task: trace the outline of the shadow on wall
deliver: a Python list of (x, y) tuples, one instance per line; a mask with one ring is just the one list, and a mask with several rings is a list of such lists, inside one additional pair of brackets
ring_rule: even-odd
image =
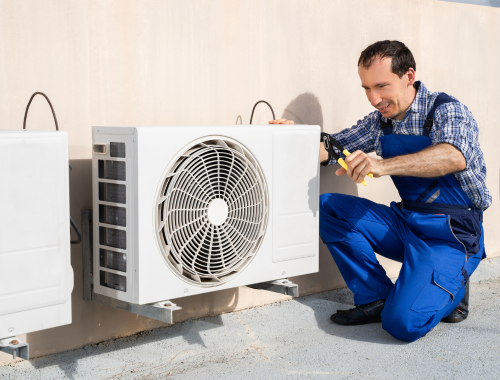
[(322, 108), (318, 98), (313, 93), (307, 92), (302, 94), (301, 94), (291, 101), (285, 109), (282, 118), (293, 120), (297, 124), (319, 125), (323, 131), (323, 119)]
[[(317, 97), (312, 92), (306, 92), (298, 96), (290, 102), (283, 112), (282, 118), (292, 120), (297, 124), (319, 125), (324, 132), (322, 107)], [(327, 193), (337, 193), (348, 194), (358, 196), (358, 192), (357, 185), (345, 175), (340, 177), (336, 176), (334, 171), (340, 167), (338, 164), (326, 167), (322, 166), (320, 170), (320, 194)]]
[[(299, 285), (300, 292), (301, 296), (336, 288), (344, 287), (345, 283), (326, 246), (320, 240), (319, 255), (319, 264), (320, 272), (290, 279)], [(324, 124), (322, 108), (318, 98), (312, 92), (307, 92), (299, 95), (288, 104), (281, 117), (293, 121), (297, 124), (319, 125), (324, 132)], [(339, 177), (335, 175), (335, 172), (340, 166), (337, 164), (320, 168), (320, 194), (327, 193), (340, 193), (358, 196), (358, 192), (357, 185), (349, 179), (346, 175)]]

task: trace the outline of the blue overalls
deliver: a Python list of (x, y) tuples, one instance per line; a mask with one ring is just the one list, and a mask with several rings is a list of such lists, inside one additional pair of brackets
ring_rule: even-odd
[[(341, 194), (323, 194), (320, 198), (320, 234), (333, 257), (347, 285), (353, 293), (356, 304), (365, 304), (386, 298), (382, 319), (382, 327), (396, 339), (411, 342), (422, 337), (453, 311), (463, 298), (465, 286), (469, 278), (485, 255), (482, 222), (482, 211), (474, 206), (453, 174), (436, 178), (392, 177), (402, 199), (401, 203), (392, 202), (389, 207), (358, 197)], [(436, 99), (426, 121), (423, 136), (414, 136), (393, 134), (391, 121), (385, 122), (381, 117), (381, 126), (383, 133), (381, 140), (383, 159), (418, 152), (430, 146), (432, 142), (429, 136), (435, 111), (441, 104), (456, 101), (442, 92)], [(397, 282), (393, 284), (377, 260), (374, 252), (403, 264)]]

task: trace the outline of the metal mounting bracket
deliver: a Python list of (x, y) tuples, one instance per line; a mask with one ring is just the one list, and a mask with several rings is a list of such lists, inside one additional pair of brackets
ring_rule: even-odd
[(83, 282), (83, 296), (84, 300), (97, 303), (122, 310), (171, 324), (173, 324), (173, 312), (182, 309), (171, 301), (165, 301), (142, 305), (132, 303), (116, 299), (99, 294), (93, 292), (93, 234), (92, 221), (93, 209), (85, 209), (81, 211), (82, 245)]
[(13, 355), (13, 359), (21, 358), (27, 360), (29, 359), (29, 344), (18, 338), (14, 336), (8, 338), (0, 339), (0, 351)]
[(264, 290), (295, 297), (298, 297), (299, 295), (298, 285), (293, 283), (287, 279), (278, 280), (248, 285), (247, 286), (253, 289)]

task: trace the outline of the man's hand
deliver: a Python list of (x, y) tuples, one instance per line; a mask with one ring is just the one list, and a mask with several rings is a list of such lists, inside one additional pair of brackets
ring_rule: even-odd
[(285, 119), (277, 119), (279, 120), (275, 120), (269, 121), (269, 124), (294, 124), (294, 121)]
[(340, 176), (346, 174), (354, 181), (360, 184), (368, 173), (372, 173), (374, 177), (378, 177), (382, 176), (382, 160), (375, 159), (369, 156), (365, 153), (359, 150), (353, 153), (344, 159), (348, 167), (347, 172), (344, 168), (340, 168), (336, 171), (336, 175)]
[(466, 166), (466, 160), (460, 151), (452, 145), (446, 143), (442, 143), (425, 149), (416, 153), (398, 156), (387, 159), (373, 159), (363, 152), (358, 150), (344, 159), (348, 167), (348, 170), (341, 168), (336, 171), (337, 176), (343, 175), (347, 173), (350, 178), (359, 184), (367, 174), (371, 172), (374, 177), (380, 177), (385, 175), (402, 176), (408, 176), (428, 178), (438, 177), (464, 170)]

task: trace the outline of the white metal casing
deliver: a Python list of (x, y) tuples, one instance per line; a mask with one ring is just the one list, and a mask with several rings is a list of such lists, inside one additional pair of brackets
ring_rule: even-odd
[[(130, 127), (93, 127), (93, 174), (94, 292), (110, 297), (133, 303), (143, 304), (230, 288), (317, 272), (319, 268), (318, 248), (319, 230), (319, 151), (320, 127), (305, 125), (227, 125), (223, 126), (152, 126)], [(266, 179), (269, 196), (269, 212), (266, 232), (258, 252), (246, 269), (228, 282), (212, 287), (201, 287), (190, 284), (176, 276), (163, 260), (156, 241), (153, 218), (155, 199), (162, 176), (175, 155), (194, 141), (206, 136), (218, 136), (233, 139), (245, 146), (258, 161)], [(126, 185), (126, 204), (109, 203), (99, 199), (99, 182)], [(109, 225), (99, 220), (99, 205), (108, 205), (126, 207), (126, 226)], [(99, 178), (99, 160), (124, 161), (126, 180), (122, 181)], [(126, 249), (118, 249), (100, 245), (99, 236), (101, 227), (126, 231)], [(126, 271), (121, 271), (100, 267), (100, 249), (108, 249), (126, 255)], [(102, 271), (126, 277), (126, 292), (101, 285), (100, 278)], [(110, 157), (110, 143), (125, 143), (125, 158)]]
[(5, 130), (0, 133), (0, 338), (51, 328), (71, 323), (71, 294), (73, 287), (73, 272), (70, 261), (69, 166), (67, 132), (43, 131)]

